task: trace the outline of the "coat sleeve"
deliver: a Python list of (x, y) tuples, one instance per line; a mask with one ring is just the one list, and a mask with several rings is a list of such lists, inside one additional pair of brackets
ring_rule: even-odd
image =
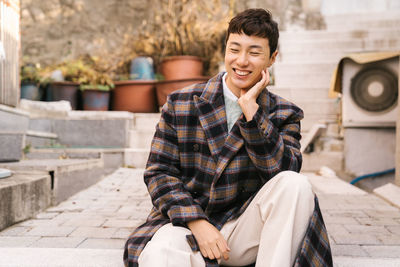
[(195, 203), (191, 194), (186, 189), (180, 177), (181, 173), (180, 168), (178, 141), (175, 122), (176, 122), (173, 105), (169, 97), (163, 108), (160, 121), (156, 128), (156, 132), (152, 141), (151, 150), (144, 175), (144, 179), (151, 197), (154, 207), (162, 213), (165, 217), (169, 218), (173, 225), (185, 225), (185, 223), (197, 219), (208, 219), (199, 204)]
[(274, 117), (275, 125), (271, 120), (268, 115), (260, 105), (252, 120), (246, 122), (243, 117), (239, 124), (241, 133), (245, 141), (245, 146), (251, 160), (263, 178), (267, 181), (281, 171), (288, 170), (299, 172), (301, 168), (302, 160), (300, 149), (300, 121), (303, 117), (303, 111), (295, 106), (291, 107), (285, 105), (284, 109), (277, 109), (271, 117)]

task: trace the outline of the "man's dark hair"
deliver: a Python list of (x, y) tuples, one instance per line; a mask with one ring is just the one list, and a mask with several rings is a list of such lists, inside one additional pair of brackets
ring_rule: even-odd
[(268, 39), (269, 43), (270, 53), (270, 57), (274, 53), (277, 47), (279, 35), (278, 26), (277, 22), (273, 21), (271, 13), (267, 10), (261, 9), (248, 9), (238, 14), (229, 22), (229, 26), (227, 32), (226, 43), (231, 33), (241, 34), (243, 33), (249, 36), (255, 36)]

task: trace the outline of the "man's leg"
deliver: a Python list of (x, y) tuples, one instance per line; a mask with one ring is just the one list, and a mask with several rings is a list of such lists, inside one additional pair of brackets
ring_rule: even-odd
[(229, 261), (222, 261), (220, 264), (230, 266), (240, 266), (247, 265), (256, 261), (256, 267), (286, 267), (292, 266), (300, 244), (304, 236), (311, 216), (314, 209), (314, 195), (310, 184), (306, 176), (290, 171), (286, 171), (278, 174), (262, 187), (246, 210), (239, 218), (224, 225), (221, 232), (226, 239), (231, 250)]
[(190, 230), (183, 227), (174, 226), (170, 223), (160, 228), (153, 237), (147, 244), (138, 259), (139, 267), (205, 267), (205, 262), (200, 252), (192, 252), (192, 251), (186, 239), (186, 235), (191, 234)]

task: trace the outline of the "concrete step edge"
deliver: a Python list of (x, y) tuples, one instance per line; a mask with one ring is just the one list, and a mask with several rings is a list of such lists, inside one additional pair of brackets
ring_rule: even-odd
[(123, 266), (123, 250), (119, 249), (86, 249), (64, 248), (0, 248), (0, 266), (5, 266), (12, 267), (10, 266), (26, 267), (30, 266), (53, 267), (64, 266), (62, 267), (72, 266), (76, 267), (81, 266), (81, 267), (96, 266), (102, 267), (109, 266)]
[(24, 117), (29, 117), (29, 112), (16, 108), (0, 104), (0, 111), (2, 111), (12, 113), (19, 115), (26, 116)]
[(398, 258), (390, 258), (378, 257), (374, 258), (370, 257), (353, 257), (337, 256), (333, 258), (334, 266), (337, 267), (373, 267), (380, 266), (391, 267), (395, 267), (400, 266), (400, 259)]
[(373, 190), (373, 193), (381, 198), (387, 202), (399, 208), (400, 208), (400, 187), (391, 183), (389, 183), (384, 185)]
[(58, 137), (58, 135), (54, 133), (49, 132), (41, 131), (28, 130), (26, 133), (27, 136), (34, 137), (49, 138), (53, 139), (57, 139)]

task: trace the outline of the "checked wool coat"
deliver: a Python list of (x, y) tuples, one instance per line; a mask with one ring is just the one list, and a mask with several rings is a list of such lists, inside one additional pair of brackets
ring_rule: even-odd
[[(300, 120), (304, 117), (301, 109), (280, 97), (264, 89), (257, 100), (259, 107), (252, 120), (247, 122), (242, 114), (229, 133), (228, 133), (222, 85), (222, 72), (205, 83), (193, 85), (171, 94), (163, 107), (160, 121), (157, 126), (145, 172), (144, 178), (154, 206), (146, 222), (135, 230), (126, 242), (124, 254), (124, 262), (126, 266), (138, 267), (138, 257), (146, 244), (160, 227), (170, 222), (174, 225), (185, 226), (188, 221), (205, 218), (219, 230), (229, 220), (239, 217), (262, 186), (278, 173), (285, 170), (300, 171), (302, 160), (300, 149)], [(315, 199), (315, 208), (304, 239), (295, 262), (295, 266), (332, 266), (332, 261), (328, 237), (318, 205), (317, 197)], [(186, 237), (193, 250), (198, 250), (198, 246), (192, 234)], [(216, 261), (205, 259), (207, 267), (219, 265)]]

